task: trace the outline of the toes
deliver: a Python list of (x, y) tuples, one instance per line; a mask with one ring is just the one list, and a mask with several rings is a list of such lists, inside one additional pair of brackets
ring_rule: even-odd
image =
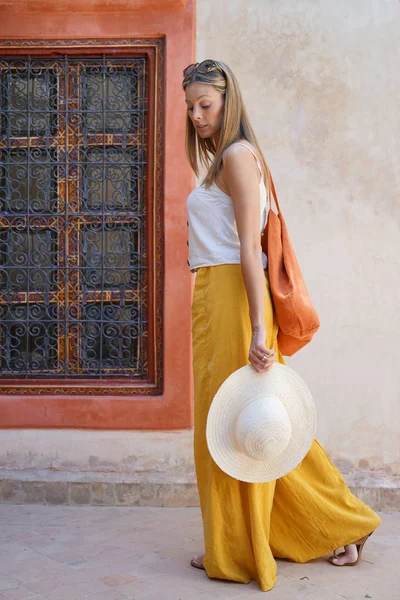
[(203, 557), (202, 555), (198, 555), (198, 556), (193, 557), (191, 561), (190, 560), (191, 565), (199, 569), (204, 569), (203, 562)]
[(352, 562), (352, 558), (349, 554), (345, 552), (342, 552), (330, 557), (330, 562), (335, 565), (340, 566), (344, 565), (350, 562)]
[(331, 557), (330, 560), (331, 563), (338, 566), (342, 566), (348, 564), (352, 564), (357, 560), (357, 556), (354, 556), (352, 552), (350, 551), (346, 551)]

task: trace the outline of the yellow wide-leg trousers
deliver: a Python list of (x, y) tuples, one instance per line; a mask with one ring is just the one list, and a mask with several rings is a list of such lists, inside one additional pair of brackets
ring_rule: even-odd
[[(209, 577), (247, 583), (254, 578), (264, 592), (270, 590), (277, 582), (277, 568), (275, 558), (286, 558), (298, 562), (306, 562), (352, 542), (376, 529), (381, 522), (380, 517), (350, 492), (344, 480), (316, 439), (300, 465), (287, 475), (273, 482), (258, 484), (241, 482), (225, 474), (212, 459), (206, 443), (206, 423), (209, 407), (216, 392), (225, 379), (234, 371), (247, 364), (251, 335), (248, 303), (240, 265), (221, 265), (202, 268), (197, 272), (192, 307), (192, 320), (195, 418), (194, 423), (194, 454), (203, 525), (205, 548), (204, 566)], [(267, 346), (275, 349), (279, 362), (284, 362), (277, 345), (277, 326), (266, 278), (265, 291), (265, 316), (268, 339)]]

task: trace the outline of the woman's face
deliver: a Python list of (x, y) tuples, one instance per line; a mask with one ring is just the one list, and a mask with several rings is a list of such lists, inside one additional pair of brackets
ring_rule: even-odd
[(224, 107), (224, 96), (217, 90), (212, 85), (195, 82), (188, 85), (185, 92), (187, 108), (189, 116), (200, 137), (204, 139), (214, 136), (218, 137), (222, 126)]

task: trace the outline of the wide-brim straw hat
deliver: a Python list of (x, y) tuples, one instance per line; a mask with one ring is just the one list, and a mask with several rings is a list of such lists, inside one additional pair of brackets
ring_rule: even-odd
[(235, 479), (251, 483), (261, 483), (275, 480), (287, 474), (299, 465), (309, 450), (316, 432), (316, 409), (311, 393), (303, 379), (292, 369), (276, 362), (267, 372), (257, 373), (251, 365), (240, 368), (229, 376), (220, 387), (214, 397), (208, 414), (206, 432), (208, 448), (214, 460), (223, 471)]

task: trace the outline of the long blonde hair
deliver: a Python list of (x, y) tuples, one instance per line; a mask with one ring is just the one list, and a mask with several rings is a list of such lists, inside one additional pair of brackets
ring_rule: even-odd
[[(186, 153), (190, 164), (195, 174), (199, 177), (199, 161), (207, 170), (207, 174), (202, 182), (207, 187), (213, 183), (222, 166), (222, 154), (232, 144), (243, 138), (255, 147), (261, 162), (265, 183), (268, 190), (270, 186), (270, 180), (269, 169), (249, 119), (237, 79), (229, 67), (224, 62), (207, 60), (193, 67), (188, 75), (183, 79), (182, 86), (184, 91), (192, 83), (197, 82), (211, 85), (224, 96), (224, 115), (218, 145), (217, 147), (211, 137), (203, 139), (199, 136), (188, 114), (186, 125)], [(201, 67), (204, 62), (216, 65), (202, 71)]]

